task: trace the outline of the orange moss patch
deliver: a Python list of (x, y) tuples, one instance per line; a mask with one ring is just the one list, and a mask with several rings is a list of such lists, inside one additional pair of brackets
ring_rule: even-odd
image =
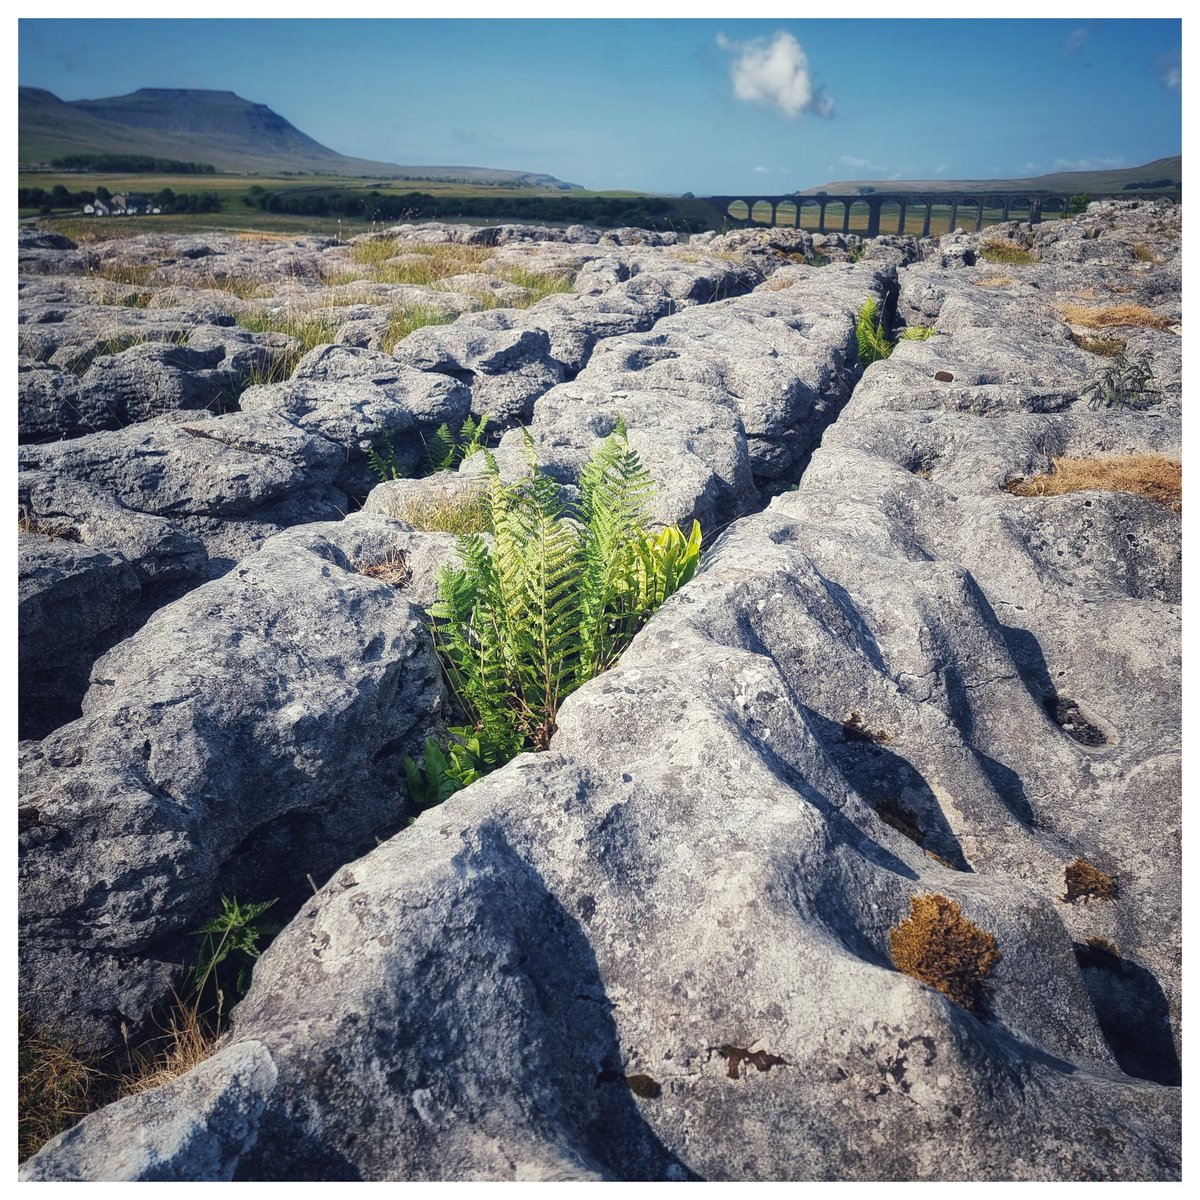
[(1182, 467), (1179, 461), (1152, 454), (1136, 454), (1125, 456), (1085, 458), (1056, 457), (1052, 459), (1053, 470), (1050, 474), (1011, 481), (1005, 485), (1005, 490), (1018, 496), (1055, 496), (1083, 490), (1120, 490), (1142, 495), (1176, 512), (1182, 512)]
[(941, 992), (968, 1010), (977, 1011), (983, 1003), (987, 979), (1001, 955), (995, 938), (965, 918), (956, 902), (938, 893), (911, 897), (911, 916), (890, 931), (891, 958), (898, 969)]
[(1064, 902), (1073, 903), (1079, 900), (1089, 901), (1093, 899), (1110, 901), (1116, 899), (1118, 890), (1117, 881), (1111, 876), (1097, 868), (1082, 857), (1078, 857), (1074, 862), (1064, 867), (1064, 877), (1066, 892), (1062, 898)]
[(1144, 306), (1130, 303), (1109, 305), (1097, 308), (1073, 303), (1064, 303), (1057, 306), (1059, 312), (1068, 324), (1091, 328), (1106, 328), (1136, 326), (1168, 330), (1173, 323)]

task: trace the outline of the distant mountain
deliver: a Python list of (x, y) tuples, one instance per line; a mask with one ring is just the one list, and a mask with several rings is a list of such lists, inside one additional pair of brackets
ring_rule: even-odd
[(833, 194), (855, 193), (866, 187), (879, 192), (900, 191), (936, 191), (974, 192), (1029, 189), (1074, 194), (1092, 192), (1121, 192), (1130, 183), (1154, 184), (1154, 190), (1179, 190), (1182, 179), (1182, 156), (1174, 156), (1156, 160), (1139, 167), (1067, 172), (1062, 172), (1027, 178), (980, 180), (838, 180), (805, 189), (801, 194), (810, 195), (823, 191)]
[(121, 97), (66, 102), (42, 88), (19, 88), (19, 160), (22, 165), (44, 163), (71, 154), (137, 154), (159, 158), (209, 163), (222, 171), (268, 175), (279, 172), (485, 182), (563, 190), (580, 187), (541, 173), (463, 166), (407, 166), (348, 157), (316, 142), (268, 107), (242, 99), (233, 92), (192, 89), (145, 88)]

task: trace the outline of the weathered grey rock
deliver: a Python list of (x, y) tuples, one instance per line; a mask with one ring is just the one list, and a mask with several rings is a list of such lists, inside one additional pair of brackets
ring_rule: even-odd
[[(111, 1181), (147, 1180), (160, 1182), (223, 1181), (233, 1178), (242, 1154), (254, 1144), (266, 1099), (275, 1083), (276, 1073), (269, 1054), (263, 1046), (242, 1042), (202, 1064), (187, 1076), (160, 1089), (131, 1096), (94, 1115), (48, 1144), (46, 1154), (53, 1164), (48, 1173), (37, 1156), (23, 1167), (20, 1178), (28, 1181), (99, 1178)], [(97, 1147), (105, 1160), (99, 1176), (95, 1176)], [(172, 1106), (164, 1110), (163, 1100), (169, 1096)]]
[[(660, 518), (702, 517), (710, 547), (700, 574), (654, 617), (616, 668), (568, 697), (549, 753), (520, 757), (333, 874), (262, 957), (227, 1046), (191, 1092), (160, 1092), (151, 1117), (130, 1111), (38, 1156), (37, 1178), (101, 1178), (116, 1152), (127, 1162), (148, 1119), (163, 1162), (188, 1162), (157, 1129), (195, 1130), (235, 1087), (239, 1062), (265, 1055), (274, 1069), (255, 1126), (217, 1126), (201, 1166), (170, 1169), (240, 1179), (1170, 1179), (1179, 1178), (1179, 517), (1142, 497), (1108, 492), (1018, 498), (1001, 489), (1008, 480), (1044, 471), (1055, 455), (1179, 450), (1179, 419), (1173, 406), (1093, 412), (1079, 397), (1097, 358), (1075, 345), (1053, 306), (1072, 283), (1126, 272), (1138, 209), (1086, 221), (1119, 250), (1027, 267), (1011, 295), (975, 283), (991, 267), (903, 268), (897, 313), (939, 329), (869, 368), (850, 397), (853, 315), (869, 293), (886, 303), (910, 247), (876, 242), (871, 265), (777, 268), (759, 293), (680, 312), (649, 331), (599, 341), (576, 377), (539, 397), (530, 431), (541, 463), (570, 490), (590, 450), (621, 415), (660, 485)], [(50, 913), (33, 962), (48, 963), (38, 980), (79, 1006), (80, 957), (87, 955), (102, 1007), (135, 1006), (163, 970), (176, 919), (121, 869), (122, 900), (98, 889), (99, 912)], [(892, 934), (919, 895), (949, 896), (1000, 952), (971, 1012), (896, 966)], [(1081, 856), (1116, 880), (1112, 898), (1069, 899), (1065, 868)], [(315, 553), (330, 532), (294, 528), (242, 565)], [(215, 877), (244, 880), (261, 861), (289, 861), (280, 842), (264, 855), (255, 836)], [(780, 489), (811, 451), (798, 487), (712, 537), (764, 490)], [(59, 774), (85, 770), (53, 739), (24, 755), (35, 779), (51, 745)], [(529, 468), (516, 430), (494, 454), (505, 478)], [(434, 478), (376, 488), (372, 508), (446, 482)], [(435, 558), (445, 540), (405, 532), (406, 556)], [(382, 518), (359, 516), (337, 531), (368, 543)], [(116, 989), (120, 936), (144, 937)], [(625, 278), (597, 295), (638, 282), (638, 250), (619, 259)], [(314, 605), (326, 597), (302, 571), (294, 586)], [(469, 459), (450, 486), (477, 482), (479, 461)], [(345, 733), (321, 745), (368, 754)], [(308, 630), (306, 606), (281, 631)], [(1154, 348), (1167, 372), (1174, 346)]]
[(347, 346), (320, 346), (302, 359), (288, 384), (249, 389), (240, 397), (243, 411), (280, 414), (295, 422), (298, 427), (342, 449), (342, 461), (333, 479), (338, 486), (354, 495), (365, 495), (375, 480), (368, 465), (368, 453), (387, 439), (405, 470), (414, 472), (426, 465), (426, 439), (444, 423), (457, 430), (470, 412), (471, 392), (458, 378), (416, 369), (378, 352)]
[[(399, 824), (404, 812), (403, 753), (416, 751), (442, 708), (441, 677), (419, 613), (393, 585), (360, 572), (390, 557), (396, 524), (379, 516), (361, 516), (268, 544), (226, 576), (159, 610), (139, 631), (95, 663), (81, 719), (51, 735), (22, 761), (22, 986), (38, 1020), (100, 1044), (119, 1043), (122, 1020), (135, 1032), (165, 993), (163, 966), (191, 955), (188, 934), (206, 917), (220, 892), (247, 900), (281, 897), (283, 910), (308, 890), (307, 874), (320, 878)], [(93, 961), (86, 981), (78, 978), (81, 954)], [(103, 968), (118, 959), (121, 971)]]
[(301, 428), (278, 413), (256, 411), (213, 417), (206, 413), (172, 414), (119, 431), (97, 433), (66, 442), (21, 448), (21, 469), (50, 471), (104, 488), (129, 508), (180, 521), (189, 516), (225, 518), (245, 516), (296, 491), (328, 483), (336, 475), (345, 454), (341, 447)]
[[(972, 573), (877, 533), (870, 504), (827, 518), (825, 504), (844, 484), (816, 467), (838, 455), (822, 449), (800, 488), (730, 531), (691, 586), (662, 610), (616, 668), (566, 701), (551, 753), (519, 758), (337, 874), (263, 956), (233, 1036), (266, 1046), (278, 1073), (253, 1146), (241, 1156), (236, 1178), (498, 1179), (1169, 1178), (1178, 1176), (1178, 1091), (1121, 1073), (1133, 1064), (1097, 1017), (1074, 949), (1086, 928), (1112, 930), (1106, 906), (1063, 904), (1063, 867), (1082, 851), (1108, 867), (1127, 823), (1130, 782), (1149, 825), (1162, 818), (1160, 751), (1148, 756), (1143, 737), (1096, 751), (1071, 738), (1047, 714), (1027, 666)], [(889, 930), (906, 918), (913, 895), (950, 895), (1001, 950), (979, 1016), (890, 966)], [(1153, 635), (1121, 653), (1137, 672), (1162, 669)], [(1158, 1036), (1159, 1014), (1142, 1012), (1145, 1040)], [(1164, 734), (1162, 715), (1147, 714), (1141, 727)], [(62, 1178), (49, 1151), (38, 1170)], [(1099, 595), (1081, 578), (1081, 608)], [(184, 1121), (190, 1105), (163, 1100)]]
[(18, 548), (18, 615), (19, 737), (39, 737), (76, 716), (93, 661), (120, 638), (127, 627), (127, 616), (141, 592), (136, 575), (121, 555), (104, 553), (63, 537), (37, 532), (21, 533)]
[(458, 325), (420, 328), (397, 344), (393, 355), (400, 361), (420, 370), (448, 375), (471, 387), (471, 412), (477, 419), (487, 414), (489, 423), (501, 428), (530, 419), (536, 399), (563, 379), (563, 367), (551, 356), (549, 336), (540, 330), (487, 331)]
[(202, 541), (173, 522), (125, 507), (104, 490), (83, 482), (41, 471), (29, 471), (18, 476), (19, 503), (34, 523), (65, 527), (81, 543), (103, 549), (116, 549), (129, 563), (143, 586), (204, 577), (206, 554)]

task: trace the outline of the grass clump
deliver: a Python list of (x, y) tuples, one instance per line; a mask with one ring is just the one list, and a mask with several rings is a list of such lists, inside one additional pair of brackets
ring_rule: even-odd
[(1093, 329), (1136, 326), (1163, 330), (1170, 329), (1172, 322), (1144, 306), (1128, 303), (1094, 307), (1072, 303), (1064, 303), (1057, 306), (1059, 312), (1068, 324)]
[(264, 333), (281, 333), (297, 339), (301, 345), (300, 356), (320, 345), (333, 343), (336, 337), (338, 326), (335, 322), (317, 317), (260, 310), (241, 314), (236, 317), (237, 324), (253, 332)]
[(571, 292), (573, 281), (569, 275), (558, 272), (540, 272), (521, 267), (504, 267), (497, 273), (498, 277), (507, 282), (526, 289), (529, 295), (514, 303), (513, 307), (526, 308), (551, 295)]
[(1132, 255), (1136, 261), (1146, 263), (1153, 263), (1158, 261), (1154, 253), (1148, 246), (1143, 243), (1137, 243), (1132, 248)]
[(375, 263), (371, 269), (371, 278), (383, 283), (431, 286), (453, 276), (478, 272), (493, 255), (489, 247), (454, 243), (433, 244), (404, 246), (402, 254)]
[(53, 1137), (109, 1102), (165, 1084), (210, 1057), (221, 1038), (224, 1009), (248, 990), (251, 967), (260, 955), (260, 939), (279, 931), (262, 917), (275, 901), (244, 905), (223, 895), (220, 912), (195, 932), (202, 938), (185, 994), (173, 993), (173, 1004), (161, 1033), (136, 1049), (127, 1046), (124, 1056), (91, 1054), (67, 1037), (40, 1027), (28, 1014), (20, 1014), (18, 1036), (18, 1093), (19, 1157), (22, 1162)]
[(417, 329), (430, 326), (451, 324), (455, 317), (437, 306), (427, 305), (408, 305), (396, 310), (391, 314), (388, 326), (379, 346), (384, 354), (392, 354), (399, 342)]
[(941, 992), (966, 1009), (977, 1012), (982, 1006), (988, 977), (1001, 956), (995, 938), (965, 918), (956, 902), (938, 893), (911, 897), (911, 914), (890, 932), (891, 958), (898, 969)]
[(1127, 344), (1125, 340), (1113, 337), (1094, 336), (1072, 333), (1070, 337), (1076, 346), (1091, 353), (1106, 357), (1114, 358), (1120, 355), (1125, 351)]
[(377, 238), (353, 242), (349, 248), (349, 256), (352, 262), (361, 265), (377, 266), (396, 256), (399, 251), (399, 245), (395, 238)]
[(245, 276), (233, 275), (218, 276), (210, 273), (199, 286), (204, 289), (220, 291), (246, 300), (262, 298), (271, 294), (271, 288), (262, 282)]
[(462, 536), (491, 533), (491, 514), (486, 495), (481, 490), (441, 488), (429, 491), (409, 499), (397, 500), (391, 508), (391, 515), (418, 530), (450, 533)]
[(1123, 456), (1074, 458), (1068, 457), (1054, 457), (1050, 474), (1011, 481), (1004, 488), (1013, 495), (1047, 497), (1088, 490), (1126, 491), (1144, 496), (1176, 512), (1182, 509), (1182, 467), (1179, 461), (1155, 454), (1135, 454)]
[(1111, 876), (1095, 867), (1083, 857), (1079, 857), (1064, 868), (1064, 880), (1066, 892), (1062, 898), (1065, 903), (1074, 903), (1081, 899), (1088, 903), (1093, 899), (1111, 901), (1116, 899), (1118, 892), (1117, 881)]
[(974, 280), (975, 286), (996, 287), (1006, 287), (1011, 286), (1017, 283), (1016, 279), (1012, 277), (1003, 275), (989, 275)]
[(38, 1028), (26, 1014), (18, 1014), (18, 1154), (22, 1163), (48, 1141), (109, 1100), (115, 1098), (118, 1090), (115, 1079), (103, 1066), (99, 1057), (87, 1053), (66, 1037)]
[(989, 262), (1008, 265), (1027, 265), (1036, 261), (1035, 256), (1020, 243), (1009, 239), (993, 239), (983, 242), (979, 256)]
[(85, 262), (84, 273), (87, 278), (104, 280), (126, 286), (142, 287), (153, 282), (156, 268), (153, 264), (139, 263), (135, 264), (109, 260), (89, 263)]
[(427, 740), (423, 768), (406, 759), (410, 793), (418, 808), (434, 804), (525, 750), (548, 748), (561, 701), (585, 682), (612, 666), (651, 613), (693, 575), (699, 560), (702, 533), (696, 521), (687, 537), (676, 526), (648, 533), (648, 505), (655, 487), (619, 425), (595, 452), (580, 477), (580, 500), (572, 510), (562, 506), (557, 483), (539, 471), (527, 436), (531, 475), (510, 485), (501, 480), (496, 462), (488, 455), (485, 500), (494, 537), (490, 546), (479, 533), (459, 538), (460, 567), (444, 570), (439, 578), (440, 602), (432, 608), (434, 641), (452, 689), (470, 724), (450, 730), (452, 740), (446, 750)]

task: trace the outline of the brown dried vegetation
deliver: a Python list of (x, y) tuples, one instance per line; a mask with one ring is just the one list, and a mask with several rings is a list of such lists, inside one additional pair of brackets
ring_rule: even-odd
[(1171, 328), (1172, 322), (1142, 305), (1127, 303), (1095, 307), (1071, 303), (1061, 303), (1056, 307), (1068, 324), (1094, 329), (1136, 326), (1164, 330)]
[(1111, 337), (1095, 337), (1072, 332), (1071, 337), (1074, 344), (1078, 347), (1089, 352), (1106, 357), (1117, 357), (1125, 351), (1127, 344), (1123, 339)]
[(1001, 955), (995, 938), (965, 918), (956, 902), (941, 894), (926, 894), (911, 898), (911, 915), (890, 931), (891, 958), (898, 969), (941, 992), (970, 1011), (978, 1011), (983, 1004), (987, 979)]
[(1155, 454), (1132, 455), (1088, 458), (1052, 457), (1052, 472), (1046, 475), (1012, 480), (1005, 485), (1005, 490), (1014, 495), (1048, 497), (1086, 490), (1124, 491), (1142, 495), (1176, 512), (1182, 512), (1182, 467), (1179, 461)]
[(1062, 898), (1063, 902), (1072, 903), (1081, 900), (1089, 902), (1093, 899), (1111, 901), (1117, 898), (1118, 888), (1116, 879), (1097, 868), (1081, 856), (1064, 868), (1064, 877), (1066, 892)]

